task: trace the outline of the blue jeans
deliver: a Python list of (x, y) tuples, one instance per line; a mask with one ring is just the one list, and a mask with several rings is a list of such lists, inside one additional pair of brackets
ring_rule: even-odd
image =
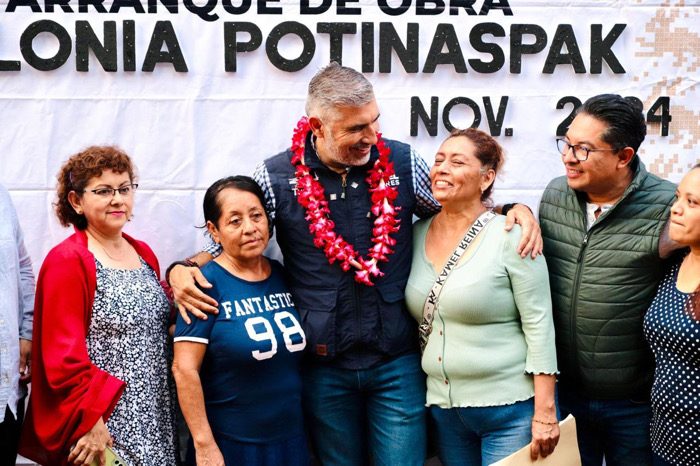
[(434, 405), (430, 407), (431, 427), (435, 435), (439, 458), (445, 466), (457, 465), (474, 466), (481, 465), (485, 466), (504, 458), (529, 444), (531, 440), (531, 421), (534, 411), (534, 398), (508, 405), (498, 406), (455, 408), (445, 409)]
[(652, 464), (652, 455), (650, 439), (651, 406), (649, 401), (617, 400), (592, 400), (560, 388), (559, 393), (560, 408), (564, 417), (570, 413), (576, 418), (577, 436), (583, 466), (601, 466), (604, 456), (607, 466), (627, 465), (642, 466)]
[(419, 354), (410, 354), (374, 368), (363, 370), (347, 370), (311, 363), (303, 369), (303, 398), (306, 418), (312, 443), (316, 454), (324, 466), (335, 465), (350, 466), (367, 464), (370, 453), (375, 465), (422, 465), (426, 455), (425, 375), (422, 371)]

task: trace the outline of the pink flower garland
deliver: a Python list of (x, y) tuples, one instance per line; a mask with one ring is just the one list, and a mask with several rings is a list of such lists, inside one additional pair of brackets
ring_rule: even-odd
[(314, 245), (323, 251), (331, 264), (338, 260), (343, 271), (347, 271), (352, 267), (356, 268), (355, 278), (357, 282), (372, 286), (372, 277), (383, 276), (377, 265), (379, 261), (388, 261), (387, 255), (393, 253), (391, 247), (397, 243), (390, 235), (398, 231), (400, 220), (396, 219), (396, 213), (401, 207), (394, 207), (393, 203), (398, 194), (397, 189), (388, 185), (390, 177), (394, 175), (393, 162), (389, 162), (388, 157), (390, 151), (379, 133), (376, 146), (380, 154), (366, 180), (369, 184), (372, 204), (371, 211), (375, 217), (372, 241), (374, 245), (369, 251), (369, 259), (365, 259), (358, 254), (353, 247), (334, 231), (334, 222), (329, 218), (330, 210), (321, 184), (311, 176), (309, 167), (304, 164), (305, 139), (310, 129), (307, 117), (301, 117), (294, 131), (291, 149), (293, 153), (292, 162), (296, 169), (296, 195), (299, 202), (306, 211), (305, 219), (310, 222), (309, 229), (314, 236)]

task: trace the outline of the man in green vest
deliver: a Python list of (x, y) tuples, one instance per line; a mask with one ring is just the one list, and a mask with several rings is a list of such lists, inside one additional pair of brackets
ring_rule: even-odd
[(642, 326), (643, 316), (652, 301), (665, 268), (664, 260), (677, 246), (668, 239), (667, 223), (671, 204), (675, 196), (676, 185), (647, 172), (636, 152), (646, 136), (646, 126), (639, 102), (628, 101), (617, 95), (606, 94), (590, 98), (580, 108), (565, 137), (556, 141), (566, 170), (566, 175), (551, 181), (544, 193), (540, 207), (540, 219), (544, 242), (544, 252), (549, 266), (560, 373), (559, 398), (562, 414), (572, 413), (576, 419), (580, 451), (583, 465), (602, 465), (604, 456), (608, 466), (652, 464), (649, 430), (651, 411), (649, 399), (654, 367), (652, 355), (644, 339)]

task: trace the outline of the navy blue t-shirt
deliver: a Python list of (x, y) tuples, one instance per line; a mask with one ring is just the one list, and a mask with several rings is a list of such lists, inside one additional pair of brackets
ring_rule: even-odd
[(283, 267), (277, 262), (271, 260), (272, 274), (263, 281), (251, 282), (236, 277), (213, 261), (202, 267), (201, 272), (213, 286), (203, 291), (219, 303), (219, 315), (210, 315), (207, 320), (193, 319), (189, 326), (178, 316), (174, 341), (193, 341), (208, 345), (200, 371), (200, 375), (208, 420), (214, 434), (234, 441), (258, 443), (274, 443), (303, 434), (300, 364), (306, 341), (294, 304), (283, 277)]

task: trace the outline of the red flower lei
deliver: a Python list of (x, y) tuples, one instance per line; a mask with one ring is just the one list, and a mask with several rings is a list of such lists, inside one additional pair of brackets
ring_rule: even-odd
[(376, 146), (379, 152), (379, 157), (375, 162), (366, 179), (369, 184), (372, 204), (371, 211), (375, 217), (372, 241), (374, 245), (369, 251), (369, 259), (365, 259), (358, 254), (353, 247), (334, 231), (335, 224), (328, 216), (330, 212), (323, 187), (310, 173), (309, 167), (304, 164), (305, 141), (310, 128), (307, 117), (301, 117), (293, 133), (291, 150), (294, 154), (291, 160), (296, 169), (296, 194), (298, 201), (306, 211), (305, 219), (310, 222), (309, 231), (314, 235), (313, 244), (323, 251), (331, 264), (338, 260), (343, 271), (347, 271), (352, 267), (356, 268), (355, 278), (357, 282), (372, 286), (371, 278), (385, 275), (378, 269), (378, 261), (388, 261), (387, 255), (394, 253), (390, 246), (394, 246), (397, 242), (389, 235), (398, 231), (400, 220), (396, 219), (396, 212), (401, 208), (392, 206), (398, 194), (397, 188), (388, 185), (390, 177), (394, 175), (393, 162), (388, 161), (389, 149), (379, 133)]

